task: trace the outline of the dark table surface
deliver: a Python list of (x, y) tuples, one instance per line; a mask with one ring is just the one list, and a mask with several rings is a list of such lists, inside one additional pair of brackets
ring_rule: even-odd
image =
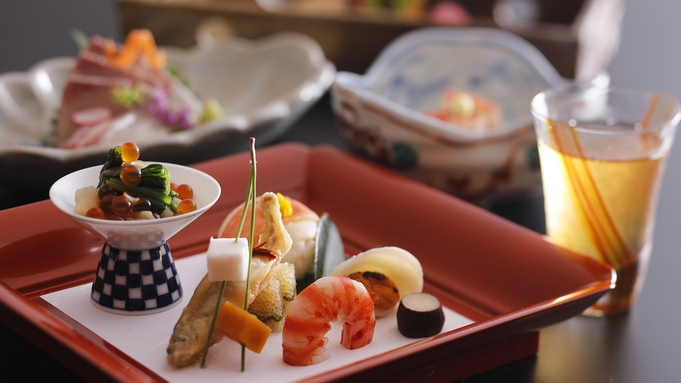
[[(467, 382), (672, 382), (681, 381), (681, 351), (681, 332), (678, 323), (681, 313), (678, 296), (681, 289), (681, 257), (678, 253), (681, 204), (681, 159), (677, 154), (681, 149), (674, 149), (668, 166), (660, 200), (652, 259), (647, 279), (640, 298), (628, 314), (607, 318), (578, 316), (541, 330), (539, 354), (463, 380)], [(0, 326), (0, 376), (12, 375), (14, 381), (34, 381), (59, 378), (75, 381), (80, 380), (77, 376), (6, 327)], [(299, 120), (276, 143), (294, 141), (311, 145), (328, 144), (346, 149), (335, 131), (335, 123), (327, 94)], [(519, 201), (500, 203), (488, 208), (492, 212), (540, 233), (544, 233), (543, 198), (539, 195)], [(42, 197), (0, 188), (1, 209), (32, 202)]]

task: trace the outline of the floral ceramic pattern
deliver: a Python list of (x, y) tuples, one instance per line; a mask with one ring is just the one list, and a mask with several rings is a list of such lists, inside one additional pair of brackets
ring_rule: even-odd
[(512, 121), (526, 117), (530, 102), (535, 95), (549, 86), (549, 82), (541, 76), (524, 58), (514, 51), (492, 43), (484, 44), (468, 42), (445, 41), (426, 45), (420, 45), (408, 50), (388, 68), (371, 87), (372, 91), (394, 102), (414, 110), (425, 111), (437, 108), (443, 92), (448, 89), (464, 89), (468, 91), (499, 102), (503, 108), (506, 119)]
[[(530, 102), (536, 93), (564, 81), (533, 46), (516, 36), (497, 30), (430, 28), (408, 33), (389, 45), (364, 76), (343, 72), (339, 73), (332, 88), (332, 102), (341, 135), (354, 151), (417, 180), (476, 203), (515, 198), (540, 191), (541, 182), (535, 137), (530, 111)], [(497, 130), (485, 132), (473, 131), (429, 116), (422, 112), (437, 108), (444, 90), (455, 88), (477, 94), (498, 103), (503, 110), (505, 124)]]

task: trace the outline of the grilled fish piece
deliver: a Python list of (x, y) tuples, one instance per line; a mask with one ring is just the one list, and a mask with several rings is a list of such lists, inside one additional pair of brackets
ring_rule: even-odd
[[(173, 330), (167, 349), (167, 362), (171, 365), (177, 367), (189, 366), (199, 360), (202, 356), (219, 294), (222, 286), (222, 282), (211, 282), (206, 275), (198, 285), (188, 305), (184, 308), (180, 317)], [(261, 209), (264, 215), (266, 226), (258, 242), (258, 247), (269, 251), (263, 252), (254, 252), (251, 262), (251, 272), (249, 288), (249, 304), (262, 291), (272, 278), (273, 270), (280, 263), (281, 259), (291, 247), (292, 241), (283, 224), (278, 200), (276, 194), (267, 192), (262, 196)], [(243, 306), (245, 294), (245, 281), (238, 282), (228, 281), (221, 302), (228, 300), (234, 304)], [(214, 331), (212, 335), (210, 345), (217, 343), (224, 337), (219, 331)]]

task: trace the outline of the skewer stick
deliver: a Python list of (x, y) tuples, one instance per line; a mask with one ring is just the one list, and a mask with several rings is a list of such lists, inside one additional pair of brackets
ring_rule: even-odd
[[(250, 141), (251, 149), (251, 173), (246, 196), (246, 200), (236, 235), (235, 241), (237, 242), (242, 231), (245, 221), (246, 213), (250, 201), (251, 211), (251, 216), (249, 242), (249, 255), (247, 276), (245, 289), (244, 308), (247, 312), (248, 306), (249, 288), (251, 269), (251, 264), (253, 249), (253, 243), (255, 219), (256, 191), (256, 169), (255, 146), (255, 138), (251, 137)], [(220, 309), (220, 305), (226, 286), (226, 281), (223, 281), (218, 298), (209, 330), (208, 335), (204, 349), (201, 364), (201, 368), (205, 368), (208, 351), (218, 314)], [(241, 358), (241, 372), (245, 371), (245, 345), (242, 345)]]
[[(255, 138), (251, 137), (250, 141), (251, 149), (251, 176), (249, 188), (251, 205), (251, 221), (249, 237), (249, 257), (248, 268), (244, 300), (244, 310), (248, 312), (248, 306), (251, 269), (251, 265), (254, 243), (255, 210), (256, 202), (256, 182), (257, 176), (255, 146)], [(241, 371), (245, 372), (245, 354), (246, 346), (242, 343), (241, 354)], [(241, 232), (242, 224), (239, 228), (239, 233)], [(243, 221), (243, 217), (246, 214), (242, 214), (242, 223)]]

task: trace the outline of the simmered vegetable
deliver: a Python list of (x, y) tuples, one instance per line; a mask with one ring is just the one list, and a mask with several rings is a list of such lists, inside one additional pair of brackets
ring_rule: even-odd
[(226, 337), (244, 346), (255, 353), (261, 352), (271, 332), (270, 328), (262, 322), (254, 315), (228, 301), (226, 301), (222, 307), (215, 322), (215, 328), (224, 333)]
[(397, 313), (397, 322), (399, 331), (405, 336), (411, 338), (419, 338), (433, 336), (441, 332), (444, 324), (445, 319), (442, 307), (440, 302), (435, 296), (425, 293), (413, 293), (404, 296), (399, 305)]
[[(125, 164), (132, 163), (138, 159), (133, 157), (129, 158), (125, 158), (126, 162), (124, 164), (124, 156), (128, 155), (126, 148), (121, 146), (117, 146), (109, 150), (108, 159), (100, 172), (100, 178), (98, 188), (103, 185), (108, 185), (120, 193), (125, 192), (134, 197), (143, 198), (151, 202), (151, 211), (160, 215), (167, 207), (175, 212), (175, 207), (172, 203), (177, 193), (170, 188), (170, 176), (166, 167), (160, 164), (150, 164), (144, 167), (137, 167), (140, 171), (139, 175), (132, 173)], [(139, 179), (133, 182), (131, 178)]]

